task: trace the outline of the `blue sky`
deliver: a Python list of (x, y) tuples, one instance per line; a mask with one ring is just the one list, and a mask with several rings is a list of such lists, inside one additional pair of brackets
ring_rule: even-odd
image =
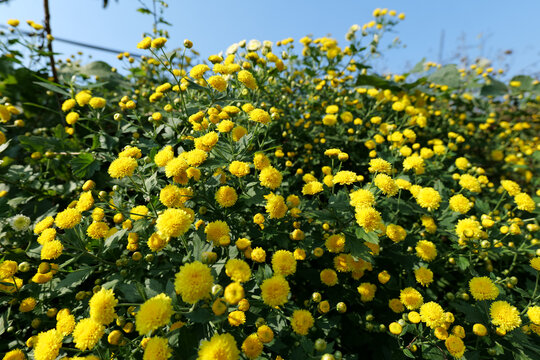
[[(255, 0), (201, 1), (170, 0), (165, 18), (174, 25), (168, 28), (171, 37), (169, 43), (173, 47), (179, 46), (185, 37), (195, 42), (195, 48), (205, 56), (224, 50), (232, 43), (245, 39), (253, 39), (277, 41), (289, 37), (297, 40), (308, 34), (318, 37), (330, 34), (344, 43), (344, 35), (352, 24), (364, 24), (372, 19), (372, 10), (377, 7), (392, 9), (406, 14), (406, 19), (397, 26), (394, 33), (387, 34), (387, 39), (391, 40), (398, 35), (405, 47), (384, 52), (385, 56), (374, 64), (379, 71), (404, 72), (424, 57), (430, 61), (456, 62), (459, 58), (456, 54), (465, 54), (472, 58), (480, 56), (494, 60), (496, 67), (505, 64), (509, 65), (511, 74), (526, 73), (531, 74), (540, 72), (540, 29), (537, 18), (540, 13), (540, 0), (509, 1), (505, 0), (406, 1), (342, 0), (324, 1), (284, 0), (262, 1)], [(138, 13), (139, 0), (111, 0), (108, 9), (102, 9), (102, 0), (50, 0), (53, 35), (60, 37), (131, 52), (137, 52), (136, 45), (144, 31), (152, 31), (152, 17)], [(41, 0), (12, 0), (6, 5), (0, 5), (0, 23), (5, 24), (8, 18), (17, 18), (23, 21), (30, 19), (40, 23), (44, 18)], [(113, 66), (122, 67), (113, 54), (82, 49), (85, 54), (91, 54), (93, 58), (107, 61)], [(57, 42), (54, 47), (65, 57), (81, 49)], [(444, 46), (440, 58), (441, 38), (444, 31)], [(512, 50), (512, 56), (502, 56), (506, 50)]]

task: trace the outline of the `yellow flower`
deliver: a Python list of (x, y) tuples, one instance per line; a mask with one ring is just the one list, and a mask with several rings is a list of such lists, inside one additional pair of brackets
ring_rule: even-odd
[(518, 209), (521, 210), (529, 212), (533, 212), (535, 210), (536, 206), (535, 202), (532, 199), (528, 194), (524, 193), (518, 193), (514, 198), (514, 200), (516, 204)]
[(369, 172), (373, 173), (378, 172), (378, 173), (391, 174), (392, 168), (391, 164), (387, 161), (383, 159), (379, 158), (375, 158), (377, 159), (371, 159), (369, 163), (370, 167), (368, 168)]
[(481, 188), (480, 183), (477, 178), (471, 175), (467, 174), (463, 174), (460, 178), (459, 185), (468, 190), (472, 192), (476, 192), (477, 193), (481, 192)]
[(3, 360), (26, 360), (26, 357), (23, 351), (19, 349), (15, 349), (6, 353), (2, 359)]
[(215, 245), (219, 245), (220, 241), (223, 237), (229, 237), (230, 229), (227, 223), (223, 221), (218, 220), (218, 221), (211, 222), (206, 226), (204, 231), (207, 237), (207, 241), (213, 242)]
[(257, 247), (252, 251), (251, 256), (252, 260), (260, 263), (265, 262), (266, 258), (266, 254), (265, 250), (260, 247)]
[(121, 157), (114, 160), (110, 165), (108, 171), (109, 175), (113, 178), (123, 178), (127, 176), (132, 176), (133, 172), (137, 167), (137, 163), (136, 159), (129, 157)]
[(426, 323), (427, 326), (433, 329), (444, 324), (445, 320), (444, 315), (444, 311), (440, 305), (434, 302), (429, 302), (424, 304), (420, 308), (420, 314), (422, 321)]
[(403, 162), (403, 167), (405, 170), (409, 170), (414, 169), (416, 174), (420, 175), (424, 173), (424, 159), (420, 156), (417, 154), (413, 154), (413, 155), (406, 157)]
[(339, 171), (333, 178), (332, 180), (333, 184), (348, 185), (350, 185), (355, 182), (358, 181), (357, 176), (357, 174), (351, 171)]
[(507, 191), (509, 195), (514, 196), (518, 195), (521, 191), (521, 189), (519, 185), (515, 182), (510, 180), (502, 180), (501, 183), (502, 187)]
[(18, 270), (18, 266), (17, 262), (10, 260), (4, 260), (0, 265), (0, 280), (4, 279), (8, 279), (12, 277), (16, 274)]
[(449, 200), (449, 205), (451, 210), (463, 214), (467, 213), (472, 207), (473, 205), (471, 201), (467, 198), (461, 194), (459, 194), (452, 196)]
[(87, 234), (90, 238), (95, 239), (99, 239), (104, 238), (107, 236), (109, 229), (108, 225), (106, 223), (98, 221), (94, 221), (88, 226), (87, 230)]
[(7, 22), (7, 24), (13, 27), (17, 27), (19, 24), (20, 23), (18, 19), (8, 19)]
[(168, 339), (160, 337), (151, 337), (146, 343), (144, 349), (143, 360), (166, 360), (172, 356), (172, 350), (168, 344)]
[(238, 72), (237, 76), (238, 80), (248, 88), (252, 90), (256, 90), (258, 86), (254, 77), (251, 72), (250, 72), (246, 70), (242, 70)]
[(244, 297), (245, 295), (245, 291), (241, 284), (237, 282), (233, 282), (226, 287), (224, 291), (224, 297), (227, 303), (234, 305), (238, 304)]
[(355, 217), (357, 222), (366, 232), (370, 232), (379, 228), (379, 227), (382, 222), (381, 215), (378, 211), (371, 207), (357, 207), (355, 213)]
[(282, 275), (275, 275), (272, 277), (264, 280), (260, 287), (261, 291), (262, 298), (264, 303), (272, 307), (280, 306), (286, 303), (290, 290), (289, 284)]
[(462, 339), (454, 335), (450, 335), (445, 341), (445, 345), (447, 349), (452, 356), (457, 359), (461, 358), (463, 356), (466, 349)]
[(163, 47), (167, 41), (167, 39), (163, 37), (159, 37), (151, 41), (151, 47), (154, 48), (158, 49)]
[(187, 210), (181, 209), (169, 208), (162, 213), (158, 218), (156, 222), (156, 227), (160, 235), (164, 237), (178, 237), (182, 235), (187, 232), (194, 218), (189, 214)]
[(208, 78), (208, 83), (216, 90), (220, 92), (222, 92), (226, 90), (228, 85), (226, 80), (221, 76), (220, 75), (216, 75)]
[(269, 326), (265, 325), (262, 325), (258, 327), (257, 331), (257, 335), (259, 339), (262, 343), (267, 343), (271, 342), (274, 338), (274, 334), (272, 330)]
[(135, 221), (142, 219), (144, 219), (147, 214), (148, 214), (149, 210), (145, 205), (140, 205), (132, 208), (130, 212), (130, 218)]
[(473, 325), (473, 333), (478, 336), (482, 336), (480, 337), (487, 335), (487, 329), (483, 324), (477, 323)]
[(99, 341), (103, 335), (105, 330), (104, 326), (98, 322), (90, 318), (86, 318), (79, 321), (75, 327), (73, 331), (73, 338), (75, 343), (75, 347), (81, 350), (92, 350)]
[(63, 247), (62, 243), (58, 240), (52, 240), (50, 241), (45, 243), (42, 248), (41, 251), (41, 259), (44, 260), (52, 260), (57, 258), (62, 254), (63, 248)]
[(22, 312), (28, 312), (32, 311), (35, 307), (37, 302), (35, 298), (31, 297), (29, 297), (22, 300), (19, 306), (19, 311)]
[(198, 360), (238, 360), (240, 356), (240, 352), (237, 347), (236, 342), (233, 336), (227, 333), (221, 335), (216, 334), (209, 340), (203, 340), (199, 348), (198, 355)]
[(433, 281), (433, 272), (427, 268), (425, 267), (421, 267), (413, 271), (414, 272), (416, 281), (422, 285), (423, 286), (429, 286)]
[(373, 300), (375, 296), (376, 289), (377, 289), (376, 285), (366, 282), (360, 284), (357, 289), (358, 292), (361, 296), (361, 301), (364, 302), (369, 302)]
[(359, 189), (354, 191), (350, 193), (350, 205), (356, 207), (372, 207), (375, 202), (375, 198), (372, 192), (368, 190), (363, 189)]
[(325, 242), (325, 245), (328, 250), (333, 253), (339, 253), (343, 251), (345, 246), (345, 236), (342, 234), (335, 234), (328, 237)]
[(296, 273), (296, 261), (293, 254), (289, 251), (285, 250), (277, 250), (272, 257), (272, 268), (276, 275), (280, 275), (287, 276)]
[(456, 233), (461, 239), (470, 238), (476, 239), (480, 237), (482, 233), (481, 226), (479, 222), (470, 218), (468, 218), (459, 220), (457, 224), (455, 229)]
[(63, 211), (57, 214), (55, 218), (55, 223), (58, 228), (63, 229), (70, 229), (75, 227), (80, 222), (82, 217), (81, 213), (77, 210), (72, 208), (68, 208)]
[(388, 305), (391, 310), (395, 313), (400, 313), (404, 311), (404, 306), (399, 299), (395, 298), (394, 299), (390, 299)]
[(323, 184), (317, 181), (311, 181), (304, 185), (302, 189), (302, 194), (305, 195), (314, 195), (323, 191)]
[(472, 295), (474, 299), (478, 301), (481, 300), (492, 300), (496, 299), (499, 294), (499, 290), (491, 280), (487, 277), (473, 277), (469, 282), (469, 288)]
[(396, 195), (398, 193), (399, 189), (395, 182), (390, 176), (386, 175), (387, 174), (380, 173), (375, 177), (374, 182), (375, 186), (377, 186), (383, 193), (389, 197)]
[(151, 45), (152, 40), (151, 37), (146, 37), (138, 43), (137, 46), (138, 49), (149, 49)]
[(187, 162), (190, 166), (196, 167), (199, 166), (207, 160), (208, 154), (203, 150), (199, 149), (195, 149), (190, 151), (182, 154), (185, 158)]
[(249, 281), (251, 274), (251, 270), (249, 266), (245, 261), (238, 259), (229, 259), (225, 266), (225, 271), (227, 275), (234, 281), (240, 282), (240, 283)]
[(133, 158), (138, 159), (142, 157), (142, 154), (140, 149), (136, 147), (128, 145), (128, 146), (125, 147), (123, 151), (121, 151), (118, 155), (118, 157), (129, 157)]
[(172, 184), (169, 184), (163, 188), (160, 192), (160, 196), (159, 198), (161, 203), (166, 206), (170, 208), (177, 208), (182, 206), (186, 201), (190, 199), (193, 194), (192, 190), (187, 188), (180, 188)]
[(397, 243), (404, 240), (405, 239), (407, 234), (405, 229), (402, 227), (398, 225), (393, 224), (389, 224), (386, 228), (386, 234), (393, 242)]
[(241, 177), (245, 176), (250, 173), (249, 164), (245, 162), (236, 161), (233, 161), (229, 166), (229, 172), (234, 175), (240, 178)]
[(222, 186), (216, 191), (215, 198), (216, 200), (221, 207), (229, 207), (233, 206), (236, 202), (238, 198), (238, 196), (234, 188), (233, 188), (229, 186)]
[(491, 304), (490, 309), (491, 322), (499, 328), (496, 328), (504, 333), (506, 333), (520, 326), (522, 321), (519, 312), (516, 308), (505, 301), (496, 301)]
[(421, 294), (416, 289), (409, 287), (400, 291), (400, 300), (403, 304), (409, 310), (413, 310), (419, 308), (423, 303), (423, 298)]
[(175, 285), (176, 292), (181, 295), (183, 301), (188, 303), (193, 304), (205, 297), (209, 294), (213, 285), (214, 279), (208, 266), (198, 261), (186, 264), (180, 268), (180, 272), (176, 274)]
[(141, 305), (140, 309), (137, 313), (135, 318), (136, 328), (139, 334), (143, 335), (160, 328), (168, 324), (174, 312), (171, 303), (171, 298), (162, 293), (148, 300)]
[(101, 288), (98, 292), (93, 295), (89, 302), (90, 312), (90, 318), (102, 324), (107, 325), (111, 323), (116, 317), (116, 315), (114, 307), (118, 304), (118, 300), (114, 296), (114, 291), (111, 289), (107, 289)]
[(57, 313), (56, 317), (57, 321), (56, 328), (63, 336), (66, 336), (72, 333), (74, 329), (75, 325), (75, 318), (71, 313), (70, 315), (69, 309), (62, 309)]
[(272, 193), (265, 196), (267, 200), (266, 207), (266, 211), (269, 215), (270, 219), (278, 219), (283, 218), (288, 210), (288, 208), (283, 197), (280, 195), (276, 195)]
[(245, 323), (246, 319), (245, 313), (242, 311), (237, 311), (239, 310), (229, 313), (228, 317), (228, 321), (231, 326), (239, 326)]
[(328, 286), (333, 286), (337, 284), (338, 283), (338, 279), (337, 274), (334, 270), (330, 269), (324, 269), (320, 272), (320, 276), (321, 282)]
[(259, 180), (261, 185), (270, 189), (273, 190), (280, 186), (282, 181), (282, 174), (278, 170), (271, 166), (265, 166), (261, 171), (259, 175)]
[(201, 79), (206, 71), (208, 71), (211, 69), (205, 64), (197, 64), (199, 65), (195, 65), (190, 71), (190, 76), (193, 78), (197, 79)]
[(92, 97), (89, 102), (89, 104), (92, 108), (96, 109), (100, 109), (105, 107), (106, 103), (106, 101), (104, 98), (100, 97)]
[(531, 268), (532, 266), (535, 270), (540, 271), (540, 257), (535, 257), (531, 259), (530, 262)]
[(42, 332), (37, 335), (37, 339), (34, 348), (34, 358), (37, 360), (54, 360), (58, 356), (60, 348), (62, 347), (62, 343), (63, 337), (56, 329), (52, 329), (45, 332)]
[(157, 166), (162, 167), (166, 166), (168, 162), (174, 158), (174, 152), (172, 146), (166, 146), (155, 155), (154, 160)]
[(401, 325), (400, 324), (396, 322), (392, 322), (389, 326), (389, 330), (392, 334), (397, 335), (401, 334), (401, 333), (403, 329)]
[(295, 310), (291, 318), (291, 325), (294, 332), (300, 335), (307, 335), (310, 328), (312, 328), (314, 324), (314, 319), (312, 315), (309, 311), (305, 310)]
[(415, 250), (416, 248), (416, 255), (425, 261), (430, 262), (436, 258), (437, 256), (437, 250), (435, 245), (433, 242), (425, 240), (420, 240), (421, 241), (418, 241)]
[(62, 104), (61, 108), (63, 112), (67, 112), (71, 110), (77, 104), (75, 100), (73, 99), (66, 99)]
[(181, 176), (186, 173), (185, 172), (189, 166), (186, 160), (182, 157), (175, 157), (168, 161), (166, 165), (165, 166), (165, 173), (168, 178), (173, 177)]
[(264, 110), (260, 109), (255, 109), (251, 111), (248, 113), (250, 120), (260, 123), (265, 124), (269, 123), (271, 120), (269, 113)]
[(429, 211), (438, 209), (441, 201), (441, 197), (438, 191), (430, 187), (426, 187), (421, 189), (415, 197), (417, 202), (421, 207), (425, 208)]
[(46, 229), (52, 226), (54, 222), (54, 218), (51, 216), (49, 216), (45, 218), (37, 223), (36, 224), (34, 227), (34, 232), (35, 234), (39, 234), (43, 232)]
[(527, 315), (532, 323), (537, 324), (535, 325), (540, 325), (540, 306), (530, 306), (528, 310), (527, 311)]

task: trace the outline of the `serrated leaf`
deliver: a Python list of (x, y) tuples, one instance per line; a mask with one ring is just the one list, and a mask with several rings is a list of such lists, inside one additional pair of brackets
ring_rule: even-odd
[(426, 78), (428, 81), (439, 85), (446, 85), (450, 87), (455, 88), (459, 87), (460, 81), (460, 75), (456, 65), (452, 64), (451, 65), (447, 65), (437, 70)]
[(57, 289), (63, 292), (67, 292), (71, 291), (69, 289), (79, 285), (84, 281), (91, 275), (95, 268), (91, 267), (85, 267), (87, 268), (82, 268), (74, 271), (70, 273), (56, 285)]
[(99, 162), (95, 160), (93, 155), (89, 153), (80, 153), (76, 158), (72, 159), (71, 164), (72, 169), (75, 176), (79, 178), (89, 178), (98, 170), (100, 166)]

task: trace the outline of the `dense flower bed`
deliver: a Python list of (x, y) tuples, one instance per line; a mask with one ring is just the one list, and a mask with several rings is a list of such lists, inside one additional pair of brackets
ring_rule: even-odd
[(539, 359), (540, 311), (538, 225), (540, 134), (539, 120), (540, 84), (524, 75), (503, 83), (495, 70), (475, 64), (468, 69), (422, 62), (408, 74), (382, 76), (371, 71), (367, 64), (384, 32), (405, 16), (378, 9), (372, 22), (351, 28), (343, 45), (330, 38), (287, 39), (277, 42), (243, 41), (203, 61), (193, 61), (190, 40), (179, 49), (166, 51), (167, 37), (145, 37), (137, 47), (147, 52), (140, 62), (123, 53), (129, 75), (121, 75), (101, 61), (84, 66), (74, 61), (61, 63), (59, 84), (47, 79), (46, 71), (25, 68), (16, 44), (30, 44), (16, 30), (6, 35), (0, 65), (0, 104), (1, 180), (0, 347), (5, 359), (229, 359), (319, 359), (400, 358)]

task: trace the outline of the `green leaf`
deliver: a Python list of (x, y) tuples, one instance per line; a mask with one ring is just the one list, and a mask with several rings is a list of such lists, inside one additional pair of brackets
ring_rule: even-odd
[(119, 245), (118, 240), (119, 240), (124, 236), (127, 231), (127, 229), (122, 229), (105, 239), (105, 241), (103, 247), (103, 251), (106, 252), (112, 249), (119, 247)]
[(515, 76), (510, 80), (513, 81), (518, 81), (521, 83), (519, 87), (518, 88), (522, 90), (529, 91), (533, 89), (533, 78), (529, 76), (521, 75), (517, 75), (519, 76)]
[(403, 349), (403, 351), (404, 355), (408, 357), (409, 358), (415, 358), (415, 357), (409, 349)]
[(460, 75), (456, 65), (452, 64), (448, 65), (442, 67), (427, 77), (427, 81), (440, 85), (446, 85), (450, 87), (455, 88), (459, 87), (460, 83)]
[(462, 270), (466, 270), (469, 266), (470, 264), (469, 260), (465, 257), (463, 256), (459, 256), (457, 259), (457, 263), (458, 267)]
[(206, 323), (210, 321), (210, 320), (214, 318), (214, 314), (210, 311), (207, 309), (199, 308), (189, 313), (184, 316), (189, 319), (195, 323)]
[(505, 84), (502, 82), (489, 77), (489, 83), (487, 83), (483, 86), (482, 86), (480, 94), (483, 96), (501, 96), (507, 93), (508, 90)]
[(52, 83), (46, 82), (33, 82), (36, 84), (40, 86), (56, 93), (58, 93), (67, 97), (71, 97), (72, 96), (68, 92), (61, 88), (57, 86)]
[(70, 273), (56, 285), (56, 288), (63, 293), (72, 291), (70, 289), (79, 285), (89, 277), (93, 273), (94, 269), (93, 267), (85, 267), (87, 268), (82, 268), (74, 271)]
[(92, 176), (100, 167), (100, 163), (94, 159), (93, 155), (89, 153), (80, 153), (76, 158), (72, 159), (71, 164), (72, 169), (75, 176), (79, 178), (88, 178)]
[(356, 86), (368, 85), (377, 88), (383, 89), (387, 89), (399, 91), (400, 87), (393, 82), (387, 80), (381, 77), (373, 75), (357, 75)]

